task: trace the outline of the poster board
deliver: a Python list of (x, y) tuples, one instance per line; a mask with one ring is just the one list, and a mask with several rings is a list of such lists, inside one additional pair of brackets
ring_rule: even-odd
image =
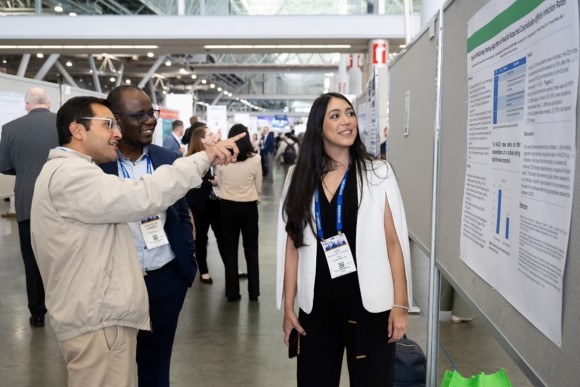
[[(578, 176), (579, 160), (576, 156), (571, 221), (563, 285), (562, 330), (561, 348), (552, 342), (508, 302), (500, 293), (465, 264), (460, 257), (460, 232), (467, 158), (468, 83), (467, 66), (467, 23), (487, 2), (467, 0), (463, 1), (448, 1), (444, 6), (444, 13), (441, 69), (442, 73), (441, 118), (439, 172), (439, 198), (437, 209), (436, 265), (442, 275), (446, 277), (456, 290), (471, 306), (493, 335), (533, 384), (554, 386), (575, 385), (580, 378), (580, 368), (575, 364), (580, 346), (580, 336), (577, 329), (580, 318), (580, 260), (576, 259), (580, 254), (580, 239), (573, 236), (579, 235), (580, 223), (580, 184)], [(387, 156), (395, 168), (405, 203), (409, 227), (413, 239), (429, 249), (432, 187), (431, 181), (436, 99), (435, 91), (436, 43), (427, 38), (425, 30), (391, 65), (390, 120), (389, 148)], [(409, 137), (404, 138), (405, 93), (410, 90)], [(576, 151), (580, 145), (578, 133), (579, 109), (576, 102), (576, 140), (572, 147)], [(413, 136), (418, 129), (425, 136)], [(429, 71), (434, 76), (424, 78)]]
[[(486, 323), (499, 342), (535, 385), (575, 385), (580, 377), (580, 370), (575, 364), (580, 343), (577, 326), (580, 319), (580, 300), (577, 296), (580, 290), (580, 260), (568, 259), (565, 266), (563, 297), (562, 343), (560, 348), (544, 335), (519, 312), (496, 290), (466, 265), (460, 258), (460, 227), (466, 170), (467, 144), (466, 129), (468, 114), (467, 106), (468, 96), (467, 57), (466, 44), (468, 20), (486, 4), (472, 0), (450, 2), (445, 6), (442, 66), (442, 104), (440, 182), (441, 191), (437, 225), (437, 266), (458, 292), (464, 296)], [(579, 217), (578, 200), (573, 203), (570, 235), (578, 235)], [(571, 238), (568, 247), (568, 258), (580, 255), (580, 244), (577, 238)], [(578, 199), (580, 194), (580, 184), (576, 175), (573, 196)], [(576, 136), (575, 150), (578, 148), (578, 136)], [(577, 175), (579, 159), (575, 159)], [(578, 107), (576, 106), (577, 124), (578, 120)]]

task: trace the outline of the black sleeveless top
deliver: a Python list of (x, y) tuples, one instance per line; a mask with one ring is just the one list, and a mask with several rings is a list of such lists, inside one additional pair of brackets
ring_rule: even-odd
[[(357, 272), (350, 273), (334, 279), (331, 278), (327, 260), (320, 242), (317, 242), (317, 261), (315, 283), (315, 302), (324, 302), (339, 303), (338, 307), (342, 309), (347, 305), (352, 307), (361, 303), (360, 291)], [(349, 169), (343, 197), (343, 232), (346, 236), (356, 265), (356, 230), (358, 210), (358, 199), (356, 166), (354, 162)], [(337, 192), (329, 203), (326, 197), (321, 180), (318, 185), (321, 216), (324, 238), (328, 238), (337, 235), (336, 222)]]

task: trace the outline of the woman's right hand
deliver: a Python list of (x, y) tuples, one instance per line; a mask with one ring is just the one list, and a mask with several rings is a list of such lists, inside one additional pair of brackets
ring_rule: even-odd
[(301, 335), (306, 335), (305, 331), (301, 325), (294, 311), (286, 312), (285, 311), (283, 323), (283, 328), (284, 338), (283, 340), (287, 347), (289, 344), (289, 339), (292, 329), (296, 329)]

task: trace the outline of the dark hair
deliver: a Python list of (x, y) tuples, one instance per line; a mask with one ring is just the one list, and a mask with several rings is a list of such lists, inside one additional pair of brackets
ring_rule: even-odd
[(183, 127), (184, 125), (183, 121), (179, 120), (174, 120), (172, 123), (172, 130), (179, 126)]
[(206, 149), (204, 145), (201, 140), (206, 137), (206, 131), (207, 127), (204, 123), (200, 123), (203, 125), (198, 125), (191, 131), (191, 135), (189, 143), (188, 148), (187, 156), (197, 153)]
[[(312, 198), (320, 180), (327, 173), (333, 169), (332, 159), (325, 153), (323, 145), (323, 125), (329, 101), (334, 97), (345, 101), (354, 109), (349, 100), (341, 94), (332, 92), (321, 95), (315, 100), (310, 111), (305, 132), (294, 168), (287, 194), (283, 204), (283, 215), (286, 220), (286, 231), (294, 243), (296, 249), (304, 245), (303, 234), (305, 227), (309, 226), (316, 236), (316, 232), (313, 228), (313, 216), (311, 210)], [(375, 159), (367, 152), (357, 129), (357, 135), (353, 144), (350, 148), (350, 161), (355, 164), (359, 181), (362, 183), (367, 171), (367, 162)]]
[[(105, 99), (89, 96), (81, 96), (77, 97), (74, 97), (65, 102), (58, 110), (56, 120), (59, 144), (64, 145), (71, 142), (72, 136), (69, 127), (71, 123), (76, 121), (81, 117), (94, 117), (94, 112), (92, 106), (94, 104), (99, 104), (109, 108), (109, 102)], [(90, 125), (85, 125), (86, 131), (90, 130)]]
[(108, 94), (107, 99), (109, 101), (111, 109), (114, 114), (121, 113), (123, 108), (123, 96), (126, 91), (137, 91), (142, 92), (146, 94), (144, 90), (134, 85), (122, 85), (115, 88)]
[(237, 161), (244, 161), (250, 157), (254, 156), (254, 150), (250, 140), (249, 135), (248, 128), (242, 124), (234, 124), (230, 129), (228, 133), (228, 138), (235, 136), (242, 133), (246, 133), (246, 136), (236, 141), (236, 144), (239, 149), (239, 153), (237, 157)]

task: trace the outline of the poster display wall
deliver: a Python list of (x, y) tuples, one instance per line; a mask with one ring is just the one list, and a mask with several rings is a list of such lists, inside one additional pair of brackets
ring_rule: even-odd
[(492, 0), (469, 20), (467, 42), (468, 99), (467, 136), (467, 160), (461, 223), (460, 253), (463, 261), (495, 289), (537, 328), (557, 346), (561, 346), (563, 285), (572, 209), (576, 151), (576, 114), (579, 66), (578, 2), (574, 0), (548, 0), (508, 1)]

